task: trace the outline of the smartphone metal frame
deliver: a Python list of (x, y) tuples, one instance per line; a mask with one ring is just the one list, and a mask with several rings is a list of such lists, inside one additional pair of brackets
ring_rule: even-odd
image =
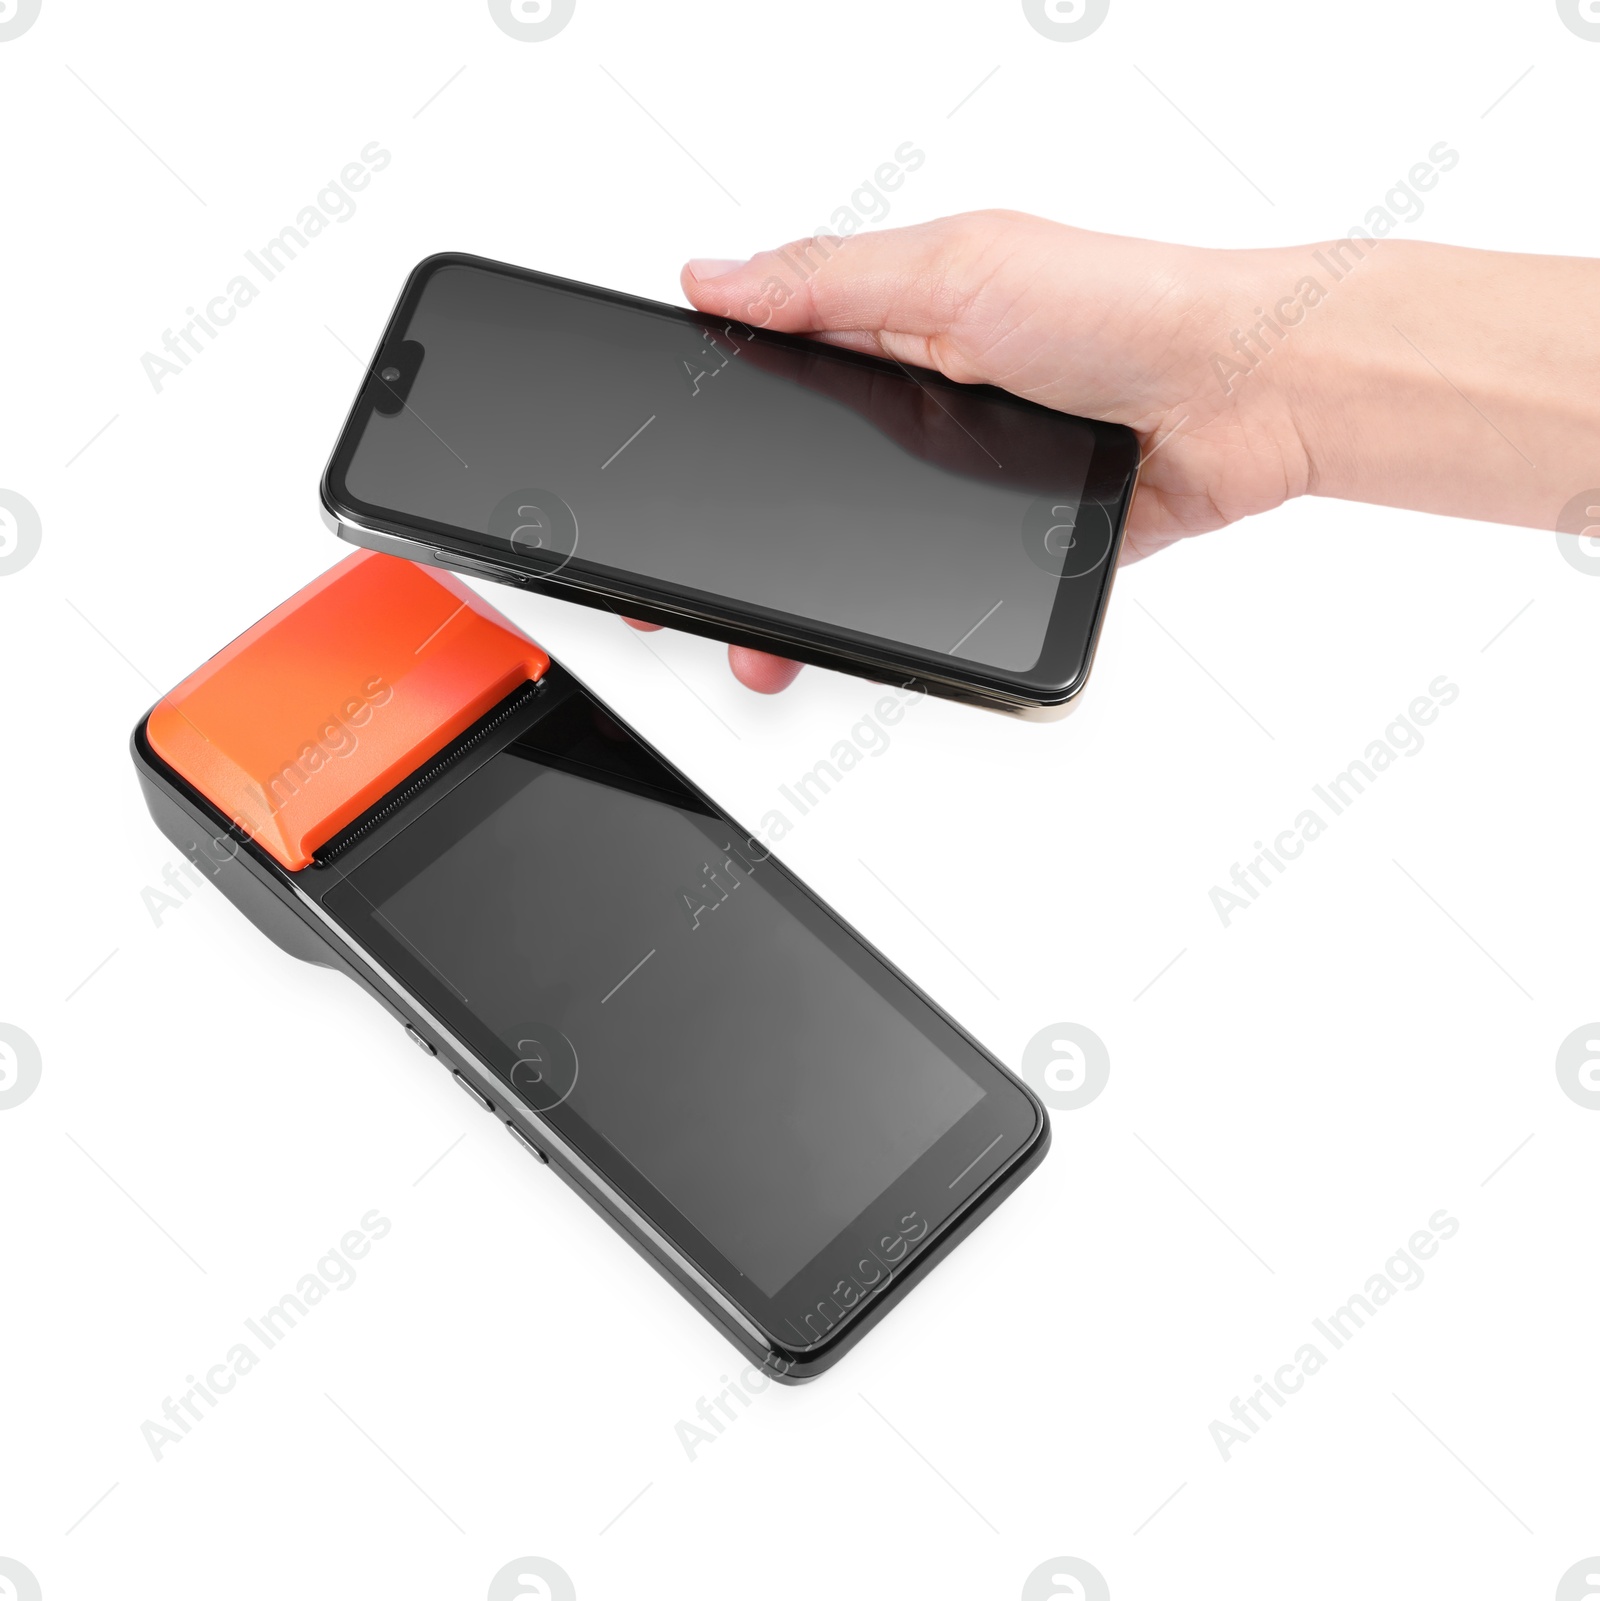
[[(876, 680), (907, 684), (936, 695), (1040, 721), (1064, 716), (1088, 680), (1105, 618), (1140, 466), (1137, 436), (1126, 427), (1079, 418), (1095, 435), (1082, 498), (1102, 506), (1111, 524), (1111, 549), (1092, 577), (1098, 586), (1090, 611), (1082, 658), (1072, 676), (1056, 682), (1043, 675), (999, 669), (637, 575), (601, 577), (570, 563), (553, 574), (508, 547), (503, 556), (485, 548), (482, 535), (362, 503), (343, 486), (359, 435), (378, 399), (390, 393), (377, 374), (398, 347), (429, 276), (445, 266), (485, 270), (627, 309), (662, 316), (698, 329), (724, 319), (467, 254), (442, 252), (424, 259), (410, 273), (375, 349), (320, 481), (320, 510), (329, 529), (349, 543), (475, 577), (487, 578), (600, 609)], [(984, 389), (867, 354), (828, 346), (827, 354), (936, 391)], [(1041, 661), (1064, 624), (1069, 594), (1063, 584), (1049, 625)], [(755, 329), (764, 342), (811, 350), (819, 347), (801, 336)], [(1001, 390), (991, 390), (1008, 404), (1027, 404)]]

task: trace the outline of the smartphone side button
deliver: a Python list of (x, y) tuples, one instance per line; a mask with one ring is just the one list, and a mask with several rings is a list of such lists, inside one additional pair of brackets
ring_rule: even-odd
[(412, 1042), (431, 1056), (438, 1054), (436, 1048), (417, 1030), (413, 1024), (407, 1022), (404, 1026), (405, 1033)]
[(485, 1110), (493, 1110), (493, 1105), (489, 1098), (479, 1090), (459, 1071), (453, 1071), (453, 1077), (463, 1090)]
[(520, 582), (520, 575), (487, 561), (475, 560), (453, 552), (434, 549), (430, 553), (431, 560), (438, 565), (473, 576), (481, 576), (501, 582)]
[(506, 1126), (512, 1137), (522, 1145), (542, 1164), (548, 1164), (548, 1156), (527, 1137), (515, 1124), (507, 1123)]

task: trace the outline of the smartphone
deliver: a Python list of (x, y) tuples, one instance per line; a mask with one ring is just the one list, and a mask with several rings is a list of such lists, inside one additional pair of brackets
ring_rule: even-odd
[[(133, 733), (132, 753), (152, 816), (187, 859), (286, 951), (350, 975), (538, 1160), (573, 1187), (762, 1369), (786, 1383), (815, 1377), (860, 1338), (1043, 1157), (1050, 1136), (1044, 1108), (1024, 1085), (624, 721), (462, 583), (420, 565), (361, 551), (280, 607), (159, 701)], [(582, 1296), (552, 1299), (552, 1316), (583, 1318)]]
[(959, 384), (926, 370), (470, 256), (447, 254), (425, 259), (406, 280), (320, 486), (325, 519), (353, 543), (821, 665), (1026, 715), (1060, 715), (1086, 681), (1106, 607), (1139, 462), (1136, 436), (1126, 428), (1065, 415), (991, 387)]

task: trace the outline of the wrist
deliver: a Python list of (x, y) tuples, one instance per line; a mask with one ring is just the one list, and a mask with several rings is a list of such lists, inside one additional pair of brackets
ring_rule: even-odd
[(1600, 364), (1600, 266), (1586, 261), (1506, 255), (1411, 241), (1344, 240), (1280, 253), (1300, 271), (1297, 318), (1267, 379), (1305, 453), (1307, 493), (1487, 520), (1551, 527), (1559, 508), (1578, 490), (1596, 481), (1600, 410), (1591, 375)]
[(1281, 254), (1296, 276), (1287, 306), (1277, 303), (1293, 321), (1272, 378), (1274, 391), (1305, 456), (1307, 494), (1358, 500), (1387, 500), (1407, 461), (1415, 461), (1413, 447), (1421, 430), (1431, 427), (1439, 389), (1449, 389), (1397, 332), (1413, 302), (1414, 265), (1402, 243), (1343, 239), (1305, 246)]

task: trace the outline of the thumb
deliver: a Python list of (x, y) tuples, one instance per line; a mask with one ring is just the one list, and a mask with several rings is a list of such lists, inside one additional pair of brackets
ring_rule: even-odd
[(746, 262), (691, 261), (681, 273), (682, 288), (693, 305), (701, 311), (784, 332), (828, 334), (836, 342), (938, 370), (962, 381), (992, 381), (980, 342), (972, 344), (961, 338), (975, 304), (1017, 242), (1016, 233), (1050, 225), (1020, 214), (978, 213), (844, 238), (824, 234), (761, 253)]

